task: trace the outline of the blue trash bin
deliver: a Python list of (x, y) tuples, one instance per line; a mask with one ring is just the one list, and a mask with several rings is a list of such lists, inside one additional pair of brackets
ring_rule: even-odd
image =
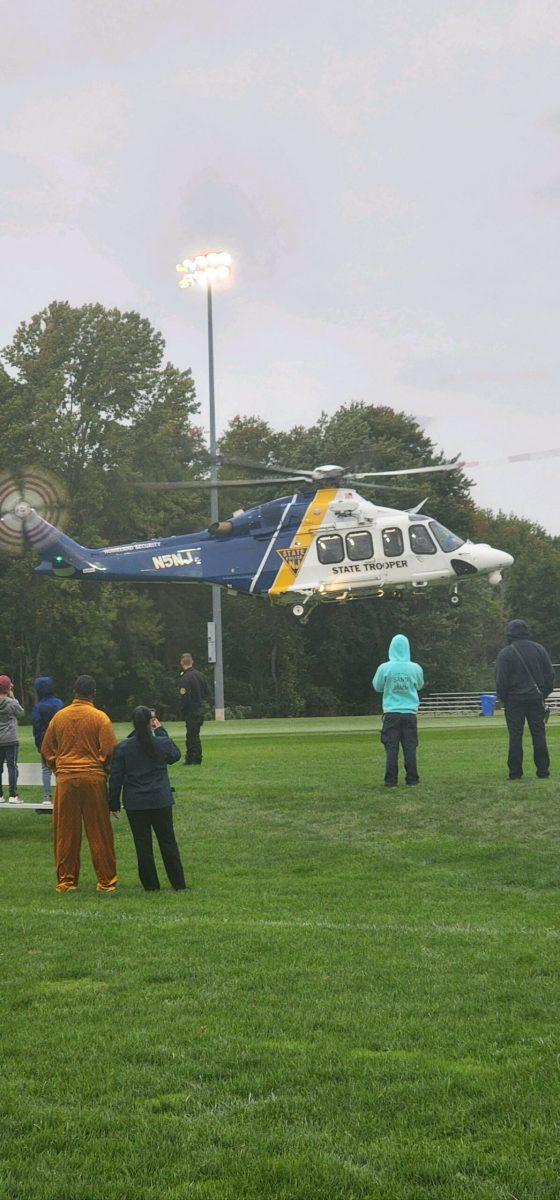
[(495, 694), (489, 694), (485, 693), (480, 696), (481, 712), (482, 717), (491, 717), (494, 715), (497, 699)]

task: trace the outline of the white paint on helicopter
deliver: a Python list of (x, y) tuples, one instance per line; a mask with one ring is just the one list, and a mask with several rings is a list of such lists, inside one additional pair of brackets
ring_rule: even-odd
[(152, 563), (156, 570), (182, 566), (201, 565), (201, 560), (200, 553), (201, 547), (183, 548), (173, 552), (160, 556), (152, 556)]
[(147, 542), (140, 542), (129, 544), (107, 547), (100, 551), (103, 555), (110, 555), (120, 553), (139, 551), (155, 548), (159, 548), (161, 545), (161, 539)]

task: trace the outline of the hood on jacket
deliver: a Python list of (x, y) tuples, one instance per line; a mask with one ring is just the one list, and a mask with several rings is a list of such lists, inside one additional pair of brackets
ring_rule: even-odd
[(38, 699), (44, 699), (54, 695), (54, 686), (52, 678), (47, 676), (39, 677), (34, 681), (34, 687), (37, 693)]
[(506, 628), (506, 636), (508, 643), (518, 639), (531, 639), (531, 636), (529, 628), (526, 622), (521, 619), (513, 619), (508, 624)]
[(389, 659), (392, 661), (411, 662), (410, 646), (409, 639), (404, 635), (398, 634), (393, 637), (389, 647)]

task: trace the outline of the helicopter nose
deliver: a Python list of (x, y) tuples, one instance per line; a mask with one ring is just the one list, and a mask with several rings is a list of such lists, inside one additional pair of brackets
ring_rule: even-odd
[(507, 552), (497, 549), (486, 544), (475, 544), (472, 548), (472, 560), (473, 564), (479, 572), (488, 573), (498, 572), (507, 567), (513, 565), (514, 559), (512, 555)]
[(500, 562), (500, 567), (509, 567), (513, 565), (515, 560), (513, 556), (507, 552), (503, 551), (498, 551), (494, 552), (498, 555)]

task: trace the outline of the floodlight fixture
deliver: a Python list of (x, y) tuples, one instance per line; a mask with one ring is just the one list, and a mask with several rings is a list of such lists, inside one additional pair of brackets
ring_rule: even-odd
[(213, 283), (224, 283), (231, 273), (232, 257), (228, 251), (213, 251), (203, 254), (197, 255), (193, 258), (185, 258), (182, 262), (177, 264), (176, 269), (182, 276), (178, 286), (187, 288), (197, 283), (202, 286), (207, 286)]

